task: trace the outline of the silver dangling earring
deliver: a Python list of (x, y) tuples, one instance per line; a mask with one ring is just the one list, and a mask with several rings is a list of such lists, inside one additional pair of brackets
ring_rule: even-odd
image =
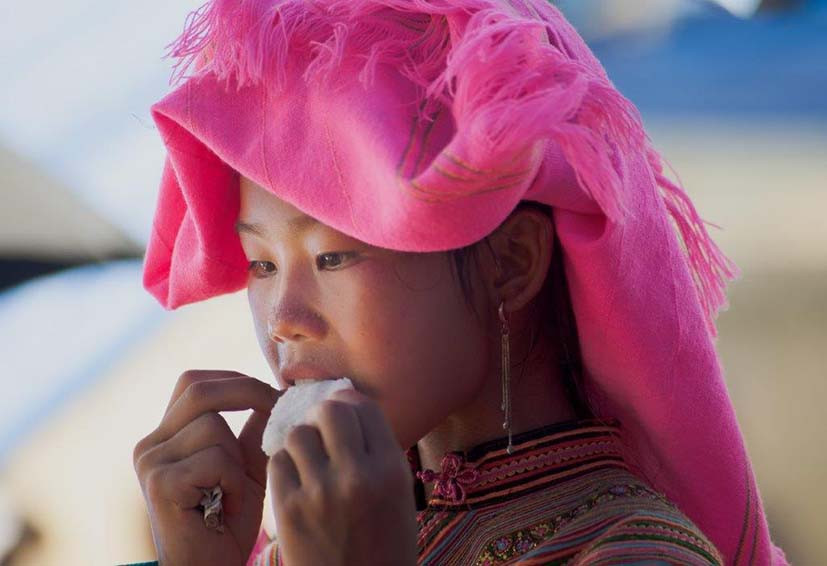
[(502, 428), (508, 431), (508, 445), (506, 450), (509, 455), (513, 453), (512, 442), (510, 384), (510, 366), (509, 333), (508, 322), (504, 310), (504, 302), (501, 302), (498, 311), (501, 324), (502, 377), (502, 401), (501, 408), (505, 413), (505, 421)]

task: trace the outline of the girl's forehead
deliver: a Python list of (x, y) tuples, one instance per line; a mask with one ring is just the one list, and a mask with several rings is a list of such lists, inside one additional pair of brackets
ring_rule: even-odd
[(240, 185), (241, 203), (242, 211), (246, 209), (258, 209), (264, 207), (275, 210), (282, 210), (288, 214), (292, 213), (294, 215), (303, 214), (300, 210), (291, 204), (252, 180), (242, 175), (240, 178)]
[(281, 222), (290, 223), (293, 227), (298, 223), (310, 224), (318, 221), (306, 214), (290, 203), (282, 199), (267, 189), (246, 177), (241, 176), (240, 183), (240, 189), (241, 203), (239, 215), (239, 220), (244, 223), (256, 219), (262, 221), (266, 219), (269, 222)]
[(312, 216), (305, 213), (295, 206), (254, 181), (242, 175), (240, 179), (240, 190), (241, 202), (238, 216), (235, 223), (235, 230), (239, 235), (244, 234), (266, 240), (279, 240), (295, 238), (319, 230), (356, 240), (364, 245), (368, 244), (341, 232)]

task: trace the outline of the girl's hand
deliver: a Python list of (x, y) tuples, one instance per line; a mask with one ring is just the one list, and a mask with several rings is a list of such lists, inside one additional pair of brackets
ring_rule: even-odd
[(290, 566), (340, 566), (361, 565), (415, 566), (417, 559), (417, 526), (412, 474), (404, 453), (399, 446), (378, 404), (357, 391), (345, 389), (318, 405), (308, 424), (297, 426), (287, 434), (285, 448), (273, 455), (268, 464), (279, 544), (285, 563)]
[[(161, 566), (198, 565), (244, 566), (253, 547), (261, 525), (265, 490), (267, 458), (261, 449), (261, 440), (271, 409), (281, 393), (263, 382), (236, 372), (216, 370), (190, 370), (180, 375), (160, 426), (135, 445), (133, 461), (146, 502), (158, 561)], [(223, 491), (224, 533), (206, 527), (199, 504), (203, 496), (201, 489), (220, 485)], [(237, 439), (218, 411), (254, 410)]]

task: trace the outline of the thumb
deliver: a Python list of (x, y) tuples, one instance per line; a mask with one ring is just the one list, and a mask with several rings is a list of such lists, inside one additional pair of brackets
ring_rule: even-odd
[(266, 485), (266, 467), (268, 458), (261, 448), (263, 432), (269, 419), (269, 413), (258, 411), (253, 411), (245, 423), (239, 437), (239, 442), (244, 459), (247, 474), (264, 488)]

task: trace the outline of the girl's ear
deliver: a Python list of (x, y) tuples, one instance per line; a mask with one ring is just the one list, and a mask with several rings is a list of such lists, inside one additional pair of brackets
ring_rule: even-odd
[(498, 304), (504, 300), (506, 312), (518, 311), (531, 302), (540, 291), (548, 273), (555, 235), (551, 218), (542, 211), (527, 207), (519, 207), (497, 229), (488, 236), (490, 246), (487, 247), (489, 253), (482, 263), (482, 273), (492, 301)]

